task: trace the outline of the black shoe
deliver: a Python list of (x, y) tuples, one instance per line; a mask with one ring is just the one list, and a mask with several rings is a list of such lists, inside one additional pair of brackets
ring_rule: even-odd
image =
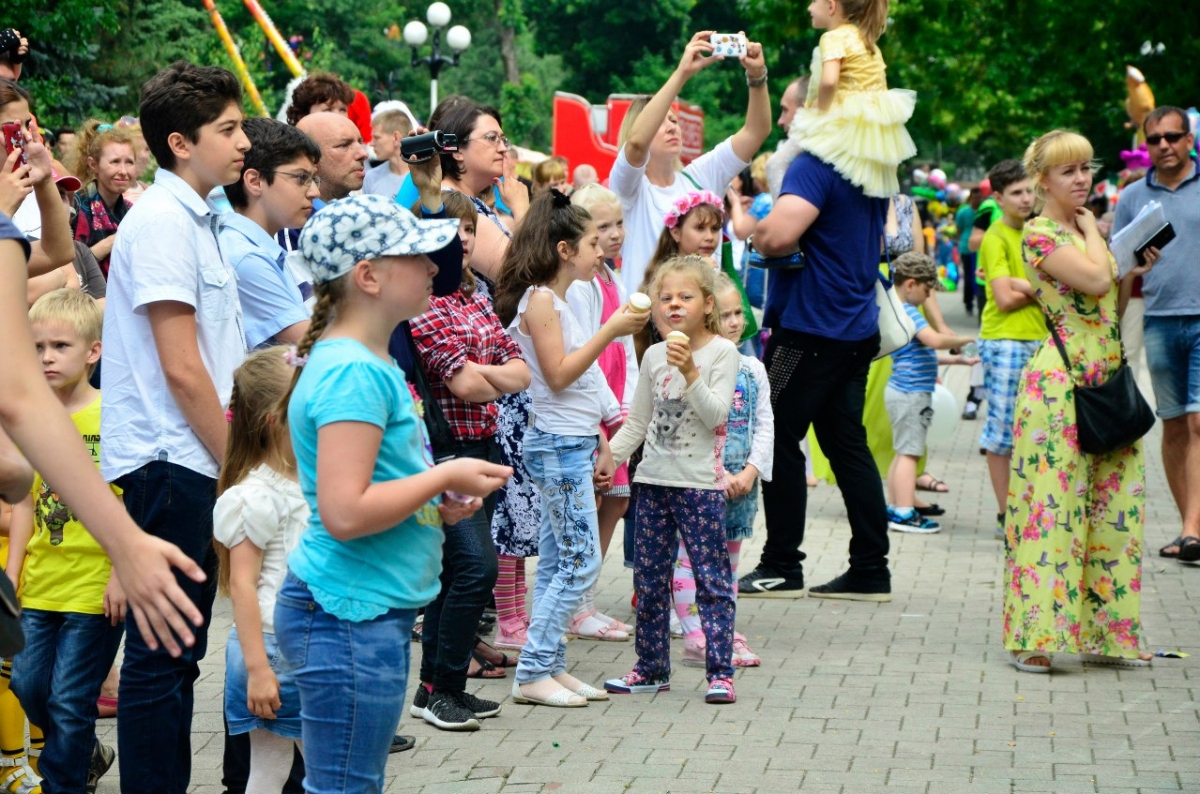
[(93, 749), (86, 787), (87, 794), (95, 794), (100, 779), (111, 767), (114, 761), (116, 753), (112, 746), (104, 745), (97, 739)]
[(429, 705), (430, 693), (423, 683), (419, 682), (412, 701), (409, 712), (412, 717), (420, 719), (423, 718), (424, 710)]
[(397, 753), (413, 749), (416, 741), (415, 737), (397, 734), (393, 736), (389, 750), (389, 754)]
[(850, 573), (846, 572), (827, 583), (809, 588), (810, 597), (883, 603), (891, 601), (890, 581), (886, 579), (874, 582), (864, 581)]
[(760, 565), (751, 572), (740, 578), (738, 582), (738, 595), (744, 597), (781, 598), (793, 599), (802, 598), (805, 592), (803, 578), (788, 578)]
[(925, 506), (917, 506), (914, 508), (919, 515), (927, 517), (937, 517), (945, 514), (946, 510), (937, 503), (932, 503)]
[(962, 415), (962, 419), (967, 420), (973, 420), (977, 419), (979, 407), (979, 404), (970, 398), (966, 402)]
[(479, 721), (464, 702), (462, 692), (434, 692), (429, 697), (428, 705), (423, 709), (422, 716), (427, 722), (442, 730), (459, 731), (473, 731), (481, 729)]
[(467, 692), (462, 692), (460, 696), (463, 703), (474, 715), (478, 719), (484, 719), (497, 716), (501, 710), (501, 704), (497, 702), (479, 698)]

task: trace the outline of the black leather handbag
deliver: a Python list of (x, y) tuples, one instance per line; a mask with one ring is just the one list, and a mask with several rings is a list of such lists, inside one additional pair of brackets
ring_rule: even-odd
[[(1155, 414), (1138, 389), (1132, 369), (1126, 364), (1123, 348), (1121, 365), (1104, 384), (1096, 386), (1074, 386), (1073, 391), (1077, 425), (1077, 435), (1080, 449), (1087, 454), (1102, 454), (1117, 451), (1128, 447), (1148, 433), (1156, 422)], [(1053, 323), (1047, 316), (1046, 323), (1054, 342), (1063, 360), (1069, 378), (1072, 366), (1064, 345)]]

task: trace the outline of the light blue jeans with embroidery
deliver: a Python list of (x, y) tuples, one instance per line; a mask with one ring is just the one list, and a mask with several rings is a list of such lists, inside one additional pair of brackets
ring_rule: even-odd
[(601, 560), (595, 497), (592, 482), (593, 458), (598, 446), (598, 436), (571, 436), (551, 434), (530, 427), (525, 436), (523, 450), (526, 466), (541, 495), (543, 511), (531, 622), (527, 631), (528, 640), (521, 652), (515, 678), (521, 684), (536, 682), (566, 672), (566, 631), (584, 596), (598, 578)]

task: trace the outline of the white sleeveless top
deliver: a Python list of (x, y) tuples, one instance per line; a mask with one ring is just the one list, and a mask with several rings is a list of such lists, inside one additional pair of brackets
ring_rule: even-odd
[(510, 334), (520, 347), (531, 372), (531, 384), (529, 389), (533, 402), (532, 420), (535, 427), (543, 432), (561, 435), (588, 436), (598, 434), (601, 421), (611, 421), (621, 416), (620, 408), (597, 363), (593, 362), (576, 381), (557, 393), (548, 386), (541, 365), (537, 358), (532, 337), (521, 330), (520, 325), (533, 291), (544, 291), (552, 297), (554, 309), (558, 312), (563, 336), (564, 354), (569, 354), (586, 344), (589, 339), (577, 322), (568, 304), (543, 285), (528, 288), (518, 304), (516, 315), (509, 326)]

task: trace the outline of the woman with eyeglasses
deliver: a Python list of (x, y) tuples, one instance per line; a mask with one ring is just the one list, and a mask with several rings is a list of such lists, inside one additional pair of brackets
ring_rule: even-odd
[(77, 195), (78, 207), (74, 238), (86, 244), (99, 263), (102, 271), (107, 278), (110, 256), (118, 226), (131, 205), (124, 195), (136, 182), (137, 175), (134, 137), (128, 129), (90, 119), (78, 131), (75, 147), (66, 164), (85, 184)]
[[(476, 292), (491, 302), (495, 280), (506, 253), (512, 232), (490, 204), (496, 190), (517, 224), (521, 223), (530, 202), (527, 188), (516, 179), (510, 141), (504, 134), (498, 111), (461, 96), (450, 96), (440, 103), (429, 120), (429, 129), (458, 136), (458, 151), (440, 153), (439, 160), (443, 189), (466, 194), (478, 213), (474, 248), (469, 262), (477, 281)], [(514, 468), (512, 478), (498, 494), (491, 529), (499, 560), (494, 594), (497, 609), (496, 648), (519, 650), (525, 644), (528, 619), (525, 609), (524, 558), (537, 556), (541, 518), (541, 499), (525, 468), (522, 456), (522, 444), (532, 402), (527, 391), (506, 394), (494, 403), (497, 407), (495, 439), (500, 443), (502, 462)]]

